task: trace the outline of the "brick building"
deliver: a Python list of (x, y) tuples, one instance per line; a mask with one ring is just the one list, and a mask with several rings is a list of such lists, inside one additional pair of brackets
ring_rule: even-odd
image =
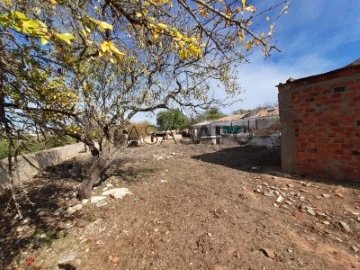
[(281, 146), (282, 170), (286, 172), (317, 176), (335, 180), (341, 180), (360, 181), (360, 62), (359, 60), (347, 66), (327, 73), (294, 80), (290, 79), (284, 84), (278, 84), (281, 128)]

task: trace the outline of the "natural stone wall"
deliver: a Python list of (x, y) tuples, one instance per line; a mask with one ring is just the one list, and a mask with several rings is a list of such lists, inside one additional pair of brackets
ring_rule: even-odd
[(360, 66), (351, 66), (320, 75), (301, 79), (279, 85), (279, 100), (282, 137), (281, 141), (282, 169), (286, 172), (295, 172), (301, 174), (308, 174), (338, 180), (360, 181)]

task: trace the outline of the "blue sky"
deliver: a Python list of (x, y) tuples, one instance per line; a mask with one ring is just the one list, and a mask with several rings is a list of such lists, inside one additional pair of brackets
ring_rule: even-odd
[(259, 104), (267, 102), (277, 102), (277, 90), (275, 86), (280, 82), (284, 82), (290, 77), (299, 78), (311, 75), (319, 74), (342, 67), (360, 58), (360, 0), (338, 0), (334, 1), (324, 0), (293, 0), (289, 14), (281, 18), (277, 25), (276, 39), (282, 52), (273, 54), (270, 58), (264, 60), (263, 56), (257, 55), (251, 59), (252, 64), (242, 65), (239, 72), (240, 84), (245, 91), (242, 96), (244, 101), (224, 111), (229, 113), (238, 106), (244, 108), (252, 108)]
[[(278, 46), (282, 52), (273, 54), (270, 58), (265, 59), (261, 53), (255, 52), (250, 58), (251, 63), (241, 65), (239, 69), (239, 81), (243, 91), (241, 95), (242, 101), (222, 109), (227, 114), (231, 114), (235, 110), (241, 108), (253, 108), (260, 104), (277, 102), (277, 90), (276, 85), (280, 82), (284, 82), (290, 77), (299, 78), (322, 73), (342, 67), (360, 58), (360, 0), (293, 0), (288, 15), (282, 17), (277, 23), (275, 38), (278, 40)], [(137, 115), (132, 121), (139, 121), (145, 118), (154, 122), (154, 116), (149, 115)], [(222, 92), (217, 95), (223, 98)]]

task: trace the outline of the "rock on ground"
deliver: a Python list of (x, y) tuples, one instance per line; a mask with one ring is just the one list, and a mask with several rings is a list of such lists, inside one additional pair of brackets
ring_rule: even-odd
[(116, 199), (120, 199), (127, 195), (132, 193), (126, 188), (114, 188), (103, 192), (102, 195), (105, 196), (109, 195)]

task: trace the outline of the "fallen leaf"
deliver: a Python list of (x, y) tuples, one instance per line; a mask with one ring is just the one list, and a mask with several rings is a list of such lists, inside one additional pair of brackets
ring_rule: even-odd
[(34, 257), (31, 257), (27, 259), (27, 263), (28, 265), (32, 265), (34, 263), (35, 259)]
[(120, 260), (120, 258), (119, 257), (115, 257), (109, 256), (109, 260), (114, 264), (118, 264)]

